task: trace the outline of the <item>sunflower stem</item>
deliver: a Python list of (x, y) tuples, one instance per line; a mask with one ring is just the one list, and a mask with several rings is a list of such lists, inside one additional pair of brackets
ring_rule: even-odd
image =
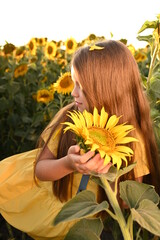
[(152, 78), (152, 74), (156, 59), (158, 50), (158, 44), (155, 45), (157, 46), (155, 46), (151, 60), (149, 71), (148, 77), (147, 80), (147, 84), (149, 87), (151, 76)]
[[(116, 218), (117, 221), (119, 225), (124, 238), (124, 240), (133, 240), (132, 236), (131, 235), (127, 226), (127, 224), (120, 207), (117, 199), (117, 195), (112, 189), (109, 183), (106, 178), (102, 176), (101, 179), (103, 186), (104, 184), (104, 189), (111, 205), (114, 211)], [(112, 215), (111, 216), (112, 218)]]
[(117, 218), (115, 214), (108, 209), (106, 209), (106, 210), (113, 219), (117, 221)]
[(132, 237), (133, 239), (133, 222), (131, 214), (130, 214), (127, 221), (127, 225), (129, 230)]

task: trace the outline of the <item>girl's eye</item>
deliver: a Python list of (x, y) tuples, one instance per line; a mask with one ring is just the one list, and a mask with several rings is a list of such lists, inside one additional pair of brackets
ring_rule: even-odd
[(80, 88), (80, 84), (76, 81), (74, 82), (74, 86)]
[(76, 81), (75, 84), (75, 86), (79, 88), (80, 89), (82, 89), (82, 87), (79, 82)]

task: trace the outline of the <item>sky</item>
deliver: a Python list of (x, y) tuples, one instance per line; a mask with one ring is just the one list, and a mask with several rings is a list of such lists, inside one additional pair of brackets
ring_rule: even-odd
[(145, 21), (152, 21), (157, 20), (157, 15), (160, 14), (160, 0), (0, 0), (0, 45), (3, 46), (5, 42), (12, 43), (17, 46), (21, 46), (27, 44), (32, 37), (47, 37), (49, 41), (53, 40), (57, 41), (62, 40), (64, 41), (68, 38), (73, 37), (78, 42), (86, 38), (92, 33), (98, 36), (103, 36), (107, 39), (111, 37), (110, 33), (114, 34), (112, 38), (117, 40), (124, 38), (128, 40), (128, 44), (132, 44), (137, 48), (145, 46), (147, 42), (141, 42), (136, 39), (139, 30)]

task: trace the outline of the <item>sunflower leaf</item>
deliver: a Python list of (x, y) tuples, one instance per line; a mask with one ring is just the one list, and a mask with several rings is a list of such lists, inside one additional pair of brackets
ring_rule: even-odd
[(157, 236), (160, 236), (160, 210), (155, 203), (148, 199), (143, 199), (140, 203), (138, 208), (136, 209), (132, 208), (131, 211), (132, 217), (134, 221), (138, 222), (138, 224), (152, 233)]
[(127, 173), (133, 169), (135, 167), (136, 163), (137, 162), (130, 164), (129, 166), (125, 167), (124, 168), (119, 170), (117, 174), (117, 179), (121, 177), (123, 175)]
[(125, 201), (127, 205), (131, 208), (138, 208), (141, 201), (145, 199), (147, 199), (151, 201), (156, 204), (160, 203), (159, 202), (159, 197), (154, 188), (152, 185), (144, 184), (145, 183), (140, 183), (136, 181), (126, 180), (128, 181), (120, 182), (119, 187), (120, 185), (120, 197), (121, 197), (123, 201)]
[(103, 201), (102, 203), (98, 204), (96, 201), (96, 197), (94, 193), (88, 190), (84, 190), (76, 195), (76, 196), (65, 204), (55, 218), (53, 224), (56, 225), (61, 222), (65, 222), (70, 221), (77, 219), (80, 219), (85, 217), (92, 216), (101, 211), (104, 210), (108, 209), (109, 205), (107, 201)]
[(100, 240), (100, 238), (99, 237), (103, 229), (103, 224), (101, 220), (102, 219), (95, 218), (93, 219), (82, 219), (75, 224), (69, 231), (65, 237), (65, 239), (64, 240), (76, 239), (81, 240)]
[(158, 21), (145, 21), (145, 22), (142, 26), (138, 32), (138, 34), (149, 28), (151, 28), (156, 29), (158, 26)]

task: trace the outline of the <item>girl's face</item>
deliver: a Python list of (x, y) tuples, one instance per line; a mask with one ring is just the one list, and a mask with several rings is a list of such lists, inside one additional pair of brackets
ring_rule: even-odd
[(73, 67), (72, 65), (71, 71), (72, 79), (74, 83), (74, 88), (71, 94), (74, 98), (74, 99), (79, 111), (82, 112), (85, 110), (89, 111), (89, 106), (85, 96), (83, 92), (83, 90), (78, 78), (78, 76)]

